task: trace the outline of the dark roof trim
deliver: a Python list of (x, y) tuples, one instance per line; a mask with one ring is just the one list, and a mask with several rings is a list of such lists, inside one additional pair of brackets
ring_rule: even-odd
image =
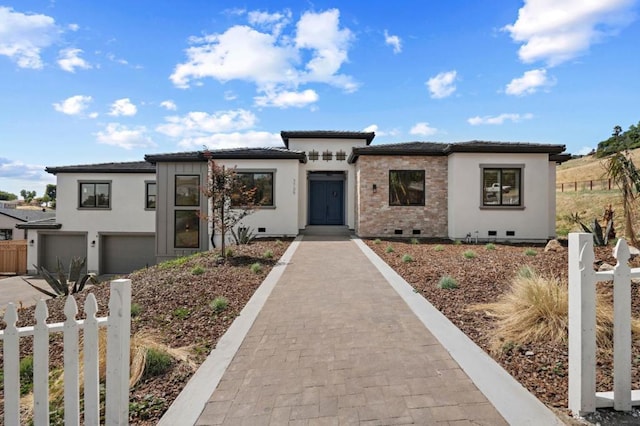
[(289, 148), (289, 139), (293, 138), (298, 139), (366, 139), (366, 145), (369, 145), (375, 137), (375, 132), (364, 132), (342, 131), (327, 131), (317, 130), (315, 131), (281, 131), (281, 137), (286, 147)]
[(155, 166), (145, 161), (140, 161), (136, 162), (105, 163), (69, 166), (50, 167), (46, 167), (45, 171), (52, 174), (65, 173), (155, 173)]
[(513, 142), (497, 142), (475, 141), (469, 141), (471, 142), (451, 143), (445, 150), (446, 154), (458, 152), (463, 153), (467, 153), (471, 152), (478, 153), (539, 153), (558, 154), (566, 150), (565, 145), (559, 145)]
[(18, 224), (15, 227), (19, 229), (61, 229), (63, 225), (54, 221), (44, 220), (46, 221), (36, 221)]
[(292, 151), (282, 148), (266, 147), (268, 148), (238, 148), (218, 150), (178, 153), (146, 155), (145, 160), (154, 164), (158, 162), (206, 162), (208, 158), (217, 159), (290, 159), (297, 160), (302, 163), (306, 163), (307, 159), (303, 152), (296, 151)]
[(560, 164), (567, 161), (571, 159), (572, 155), (567, 153), (563, 153), (561, 154), (553, 154), (549, 156), (549, 161), (552, 161), (557, 163)]

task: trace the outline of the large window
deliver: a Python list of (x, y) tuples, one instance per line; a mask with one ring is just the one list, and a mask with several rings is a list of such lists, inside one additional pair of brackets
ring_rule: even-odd
[(390, 170), (389, 175), (389, 205), (394, 206), (425, 206), (425, 170)]
[(96, 209), (110, 209), (110, 198), (111, 182), (79, 182), (79, 208)]
[[(237, 172), (238, 182), (246, 189), (255, 189), (253, 203), (259, 206), (274, 206), (273, 172)], [(232, 197), (232, 206), (241, 206), (242, 202), (238, 197)]]
[(199, 248), (199, 230), (200, 220), (197, 210), (175, 210), (174, 243), (175, 248)]
[(156, 209), (156, 182), (149, 181), (145, 183), (145, 209)]
[(196, 175), (175, 175), (175, 206), (199, 206), (200, 202), (200, 176)]
[(511, 206), (513, 207), (522, 206), (521, 189), (521, 182), (522, 168), (511, 168), (485, 167), (482, 169), (483, 203), (484, 206)]

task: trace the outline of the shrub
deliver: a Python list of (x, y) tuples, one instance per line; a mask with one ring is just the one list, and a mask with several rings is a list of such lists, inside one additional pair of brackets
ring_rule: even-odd
[(179, 319), (185, 319), (191, 314), (190, 309), (189, 309), (185, 307), (178, 307), (173, 311), (173, 315)]
[(257, 274), (261, 272), (262, 272), (262, 265), (258, 262), (254, 263), (250, 266), (251, 271)]
[(32, 390), (33, 386), (33, 356), (26, 356), (20, 360), (19, 368), (20, 386), (20, 395), (24, 395), (28, 393)]
[(410, 263), (414, 260), (411, 255), (407, 254), (405, 254), (404, 256), (403, 254), (402, 261), (404, 263)]
[(166, 261), (162, 262), (158, 265), (159, 268), (163, 270), (165, 269), (169, 269), (182, 266), (189, 261), (190, 257), (191, 256), (186, 256), (184, 257), (180, 257)]
[[(495, 353), (502, 351), (507, 341), (516, 345), (535, 343), (566, 344), (568, 332), (568, 294), (567, 285), (555, 279), (547, 279), (539, 275), (529, 267), (522, 267), (512, 282), (510, 290), (503, 294), (496, 302), (471, 306), (473, 310), (483, 311), (496, 319), (496, 328), (490, 343), (490, 350)], [(612, 348), (613, 320), (613, 307), (600, 292), (597, 296), (596, 309), (596, 339), (598, 347), (603, 349)], [(632, 329), (634, 333), (640, 332), (640, 321), (633, 319), (632, 324)]]
[(142, 312), (142, 308), (139, 304), (134, 302), (134, 303), (131, 304), (131, 316), (132, 318), (137, 316)]
[(263, 257), (267, 259), (272, 259), (273, 257), (273, 251), (271, 250), (267, 250), (263, 253)]
[(276, 245), (280, 246), (284, 243), (279, 239), (276, 239), (275, 243)]
[(456, 280), (452, 277), (448, 275), (445, 275), (440, 279), (438, 283), (438, 287), (442, 289), (454, 289), (458, 288), (458, 284)]
[(377, 238), (372, 242), (377, 245), (381, 244), (382, 240), (381, 242), (381, 239)]
[(536, 250), (532, 248), (529, 248), (524, 251), (524, 253), (525, 255), (530, 256), (535, 256), (537, 255), (537, 251)]
[(488, 250), (495, 250), (496, 248), (495, 244), (491, 243), (487, 243), (485, 246), (485, 249)]
[(455, 240), (454, 243), (454, 245), (461, 245), (462, 243), (462, 241), (460, 240)]
[(198, 265), (191, 270), (191, 273), (194, 275), (202, 275), (205, 271), (205, 270), (202, 266)]
[(444, 250), (444, 247), (443, 246), (438, 244), (434, 248), (435, 251), (440, 252)]
[(233, 257), (234, 253), (234, 252), (232, 248), (226, 248), (225, 251), (225, 257)]
[(223, 311), (228, 307), (228, 301), (229, 300), (224, 297), (217, 297), (212, 301), (211, 301), (209, 305), (215, 314), (221, 313)]
[(386, 247), (385, 252), (388, 253), (392, 253), (394, 252), (394, 248), (390, 245)]
[(167, 372), (171, 367), (173, 360), (171, 356), (167, 353), (161, 350), (153, 348), (148, 348), (146, 356), (144, 372), (144, 377), (153, 377), (161, 375)]
[(473, 250), (467, 250), (463, 252), (463, 256), (467, 259), (472, 259), (476, 258), (477, 255), (476, 254)]
[(420, 244), (419, 243), (419, 240), (418, 239), (414, 237), (415, 238), (411, 238), (411, 244), (416, 245)]

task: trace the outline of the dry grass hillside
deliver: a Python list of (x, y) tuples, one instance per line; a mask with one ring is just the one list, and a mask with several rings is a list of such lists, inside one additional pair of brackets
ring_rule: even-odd
[[(582, 218), (584, 223), (590, 225), (596, 217), (601, 224), (604, 211), (607, 206), (611, 205), (615, 213), (614, 220), (617, 236), (623, 236), (623, 212), (620, 191), (612, 184), (611, 190), (608, 189), (606, 173), (606, 165), (607, 159), (600, 159), (593, 156), (586, 156), (565, 162), (557, 168), (557, 185), (556, 200), (557, 204), (556, 223), (558, 236), (566, 236), (569, 232), (580, 231), (579, 227), (568, 220), (568, 215), (578, 213)], [(640, 149), (631, 151), (631, 157), (636, 165), (640, 168)], [(574, 190), (574, 182), (578, 182), (578, 191)], [(560, 184), (564, 184), (564, 191), (560, 191)], [(593, 190), (589, 190), (591, 181), (593, 181)], [(640, 226), (636, 229), (640, 230)]]

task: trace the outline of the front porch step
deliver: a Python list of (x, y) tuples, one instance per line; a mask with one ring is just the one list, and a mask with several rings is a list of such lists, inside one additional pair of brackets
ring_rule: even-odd
[(319, 235), (342, 236), (348, 236), (352, 234), (352, 230), (349, 230), (348, 226), (322, 225), (308, 225), (305, 229), (301, 230), (301, 234), (306, 235)]

